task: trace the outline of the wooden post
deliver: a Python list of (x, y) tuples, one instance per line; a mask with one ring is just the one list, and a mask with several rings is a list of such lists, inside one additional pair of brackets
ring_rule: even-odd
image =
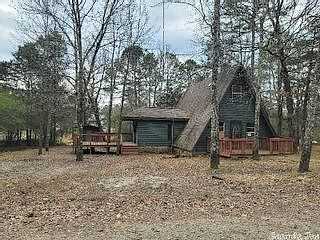
[(171, 154), (175, 153), (174, 152), (174, 118), (173, 118), (171, 126)]

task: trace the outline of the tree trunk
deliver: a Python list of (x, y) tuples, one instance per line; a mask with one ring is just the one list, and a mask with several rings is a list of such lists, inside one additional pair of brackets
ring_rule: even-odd
[(84, 100), (83, 96), (84, 92), (83, 85), (83, 80), (82, 73), (80, 73), (79, 76), (79, 89), (78, 110), (77, 116), (78, 128), (80, 138), (79, 145), (77, 148), (76, 160), (78, 161), (82, 161), (83, 159), (83, 150), (82, 146), (83, 138), (84, 131), (83, 133), (84, 121)]
[(112, 52), (111, 65), (111, 73), (110, 90), (110, 94), (108, 110), (108, 125), (107, 129), (108, 133), (111, 133), (112, 123), (112, 119), (113, 101), (115, 87), (116, 73), (117, 72), (114, 68), (115, 53), (116, 45), (115, 37), (114, 35), (114, 40)]
[(152, 107), (155, 107), (157, 102), (158, 89), (157, 85), (154, 86), (153, 95), (153, 100)]
[[(320, 65), (319, 61), (317, 63), (316, 61), (315, 77), (314, 81), (311, 81), (309, 87), (310, 91), (310, 95), (308, 96), (307, 119), (305, 127), (303, 144), (300, 162), (299, 167), (299, 172), (303, 173), (309, 171), (309, 167), (312, 148), (312, 140), (314, 125), (315, 125), (316, 113), (317, 108), (320, 98), (319, 91), (320, 93)], [(316, 60), (317, 58), (319, 59), (319, 51)], [(320, 45), (319, 44), (318, 50), (320, 49)]]
[(51, 133), (52, 138), (51, 136), (52, 142), (51, 140), (52, 145), (56, 145), (57, 143), (57, 122), (55, 114), (54, 113), (53, 119), (52, 134)]
[(310, 89), (312, 69), (313, 69), (313, 65), (312, 62), (309, 66), (309, 68), (306, 83), (304, 92), (304, 96), (302, 106), (302, 115), (300, 120), (301, 124), (300, 141), (300, 148), (302, 149), (304, 142), (304, 138), (306, 126), (307, 118), (308, 104), (310, 97), (310, 92), (309, 94)]
[(211, 63), (212, 63), (212, 74), (211, 95), (212, 93), (211, 99), (212, 103), (211, 124), (211, 139), (210, 160), (210, 167), (213, 169), (218, 169), (220, 164), (219, 149), (219, 124), (218, 113), (217, 90), (217, 83), (220, 55), (220, 11), (221, 5), (220, 0), (214, 0), (214, 13), (212, 25), (212, 35), (213, 47)]
[(98, 101), (96, 98), (94, 101), (94, 105), (93, 107), (95, 119), (97, 125), (99, 129), (99, 131), (103, 131), (101, 130), (103, 129), (101, 120), (100, 115), (98, 103)]
[(151, 101), (152, 89), (152, 79), (151, 81), (152, 77), (152, 70), (149, 70), (149, 79), (148, 84), (149, 82), (148, 87), (148, 107), (151, 107), (152, 105)]
[(255, 52), (256, 30), (256, 24), (257, 4), (256, 0), (254, 0), (252, 4), (253, 4), (252, 8), (253, 8), (251, 23), (251, 34), (252, 38), (251, 47), (251, 66), (252, 76), (255, 81), (256, 79), (256, 86), (255, 107), (255, 111), (254, 132), (254, 138), (253, 155), (253, 159), (259, 160), (259, 136), (260, 120), (260, 116), (261, 94), (261, 89), (260, 85), (261, 73), (261, 60), (262, 62), (261, 55), (261, 43), (263, 39), (262, 34), (263, 33), (260, 33), (259, 54), (259, 64), (258, 69), (259, 73), (257, 77), (255, 79)]
[(31, 137), (30, 132), (30, 131), (28, 128), (26, 131), (26, 142), (29, 147), (30, 145), (31, 140), (30, 142)]
[(77, 146), (76, 161), (83, 161), (83, 149), (82, 144), (83, 140), (83, 129), (85, 122), (85, 101), (84, 97), (85, 93), (84, 86), (85, 86), (84, 79), (84, 61), (83, 57), (82, 38), (81, 12), (78, 0), (77, 2), (72, 2), (74, 9), (74, 13), (75, 17), (74, 21), (75, 27), (75, 44), (76, 42), (75, 58), (78, 68), (76, 74), (76, 79), (78, 83), (77, 86), (77, 93), (78, 97), (77, 102), (77, 118), (78, 132), (80, 137), (79, 146)]
[(51, 114), (49, 113), (47, 114), (46, 129), (45, 145), (45, 151), (48, 152), (49, 150), (50, 141), (50, 137), (51, 121)]
[(282, 53), (283, 57), (280, 57), (280, 61), (281, 67), (280, 72), (281, 80), (283, 83), (286, 100), (287, 115), (287, 119), (289, 134), (290, 137), (294, 137), (294, 125), (293, 121), (294, 109), (294, 105), (292, 91), (291, 84), (288, 71), (287, 66), (284, 55), (283, 50), (279, 51)]
[(108, 127), (107, 132), (110, 133), (111, 133), (112, 123), (112, 119), (113, 103), (113, 93), (114, 91), (113, 86), (110, 92), (110, 96), (108, 110)]
[(299, 172), (303, 173), (309, 171), (309, 166), (312, 148), (312, 140), (313, 130), (315, 122), (316, 108), (316, 104), (319, 100), (319, 97), (313, 97), (313, 98), (309, 100), (308, 109), (308, 114), (307, 119), (304, 136), (304, 140), (302, 148), (302, 150), (299, 167)]
[(260, 146), (259, 135), (260, 123), (261, 105), (261, 94), (260, 85), (259, 76), (257, 79), (257, 85), (258, 83), (257, 89), (255, 105), (255, 113), (254, 132), (254, 145), (253, 154), (253, 158), (257, 160), (259, 159), (259, 150)]
[(17, 136), (18, 144), (21, 145), (21, 130), (17, 130)]
[(40, 120), (39, 132), (38, 136), (39, 134), (38, 141), (38, 155), (42, 155), (43, 153), (43, 148), (42, 150), (43, 146), (43, 127), (42, 120)]
[(136, 74), (137, 70), (137, 63), (135, 63), (133, 69), (133, 74), (132, 72), (133, 76), (134, 92), (134, 101), (133, 99), (134, 108), (137, 108), (139, 104), (137, 103), (139, 102), (138, 97), (138, 82)]
[(278, 119), (277, 132), (279, 136), (282, 136), (283, 120), (283, 104), (282, 87), (282, 78), (280, 76), (280, 72), (278, 76), (277, 87), (277, 115)]
[(277, 110), (278, 122), (277, 131), (279, 136), (283, 135), (282, 134), (283, 122), (283, 96), (282, 92), (283, 86), (283, 70), (281, 61), (280, 52), (283, 54), (282, 59), (284, 56), (283, 46), (281, 32), (280, 18), (284, 1), (279, 1), (277, 0), (275, 4), (274, 15), (274, 21), (272, 21), (273, 25), (274, 32), (274, 36), (276, 40), (277, 53), (278, 63), (278, 73), (277, 90), (278, 94), (277, 99)]
[(121, 140), (122, 122), (123, 110), (124, 106), (125, 94), (127, 81), (129, 73), (130, 61), (130, 51), (129, 54), (127, 62), (127, 66), (124, 77), (123, 84), (121, 99), (120, 110), (120, 117), (117, 131), (118, 135), (117, 151), (117, 155), (119, 155), (121, 150), (120, 148), (121, 146)]

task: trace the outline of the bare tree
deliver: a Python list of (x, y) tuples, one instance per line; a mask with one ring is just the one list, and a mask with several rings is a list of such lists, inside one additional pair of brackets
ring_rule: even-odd
[(283, 106), (282, 99), (285, 98), (286, 112), (289, 136), (294, 138), (297, 146), (298, 139), (297, 130), (298, 127), (294, 119), (295, 115), (294, 84), (290, 75), (290, 59), (297, 50), (297, 48), (293, 47), (295, 44), (305, 38), (305, 26), (311, 10), (317, 6), (317, 0), (304, 1), (282, 0), (276, 0), (274, 1), (268, 1), (267, 5), (268, 17), (272, 31), (270, 35), (265, 49), (278, 61), (279, 68), (278, 87), (277, 92), (278, 90), (278, 134), (281, 135), (282, 131)]
[(261, 98), (260, 81), (260, 77), (259, 75), (256, 79), (255, 76), (255, 61), (256, 39), (256, 18), (258, 10), (258, 4), (257, 0), (253, 0), (252, 2), (251, 31), (251, 73), (252, 77), (256, 80), (256, 84), (255, 103), (255, 109), (254, 130), (254, 137), (253, 158), (255, 159), (259, 159), (259, 143), (260, 113)]
[[(128, 83), (130, 72), (130, 68), (132, 65), (134, 70), (135, 55), (135, 49), (140, 49), (139, 45), (147, 38), (150, 32), (150, 28), (148, 26), (148, 17), (144, 5), (138, 4), (138, 8), (136, 5), (134, 0), (130, 0), (127, 9), (124, 21), (126, 22), (125, 29), (126, 33), (125, 40), (123, 38), (123, 45), (122, 45), (124, 49), (121, 55), (120, 63), (123, 69), (123, 73), (121, 77), (122, 83), (121, 97), (120, 108), (120, 119), (119, 123), (117, 127), (118, 139), (118, 143), (117, 154), (120, 154), (120, 145), (122, 125), (122, 118), (124, 110), (124, 106), (125, 102)], [(133, 78), (133, 83), (136, 83), (134, 78), (136, 77), (135, 72), (136, 71), (131, 71)], [(136, 102), (137, 100), (137, 94), (136, 96)]]
[(212, 84), (211, 82), (212, 97), (211, 101), (212, 103), (211, 126), (211, 138), (210, 159), (210, 166), (214, 169), (218, 169), (220, 164), (219, 155), (219, 125), (218, 112), (217, 89), (218, 71), (220, 64), (219, 65), (220, 59), (220, 27), (221, 5), (220, 0), (214, 0), (214, 11), (211, 30), (212, 37), (213, 43), (211, 62), (212, 66)]
[(314, 33), (314, 38), (313, 40), (315, 52), (316, 58), (316, 63), (313, 76), (308, 75), (308, 81), (309, 85), (307, 86), (307, 90), (310, 91), (307, 98), (305, 98), (305, 103), (307, 106), (304, 112), (305, 115), (304, 118), (306, 122), (304, 126), (304, 131), (301, 156), (299, 167), (299, 172), (303, 173), (309, 171), (310, 160), (311, 156), (312, 146), (312, 141), (314, 132), (314, 128), (316, 120), (316, 113), (318, 105), (320, 98), (320, 61), (319, 63), (320, 55), (320, 30), (319, 32), (320, 20), (319, 13), (316, 14), (310, 22), (310, 28)]
[[(301, 155), (299, 167), (299, 172), (303, 173), (309, 171), (309, 167), (311, 155), (312, 147), (312, 139), (316, 116), (317, 103), (319, 102), (320, 98), (319, 92), (320, 90), (319, 83), (320, 85), (320, 80), (319, 73), (318, 73), (316, 78), (317, 78), (316, 82), (312, 85), (312, 96), (309, 101), (307, 109), (308, 111), (305, 129), (304, 134), (304, 140), (303, 142)], [(318, 67), (317, 71), (320, 71), (320, 68)]]
[[(252, 36), (251, 51), (251, 63), (252, 75), (255, 80), (256, 85), (255, 106), (254, 134), (254, 138), (253, 159), (259, 159), (260, 129), (261, 103), (262, 91), (262, 81), (263, 75), (262, 77), (263, 68), (262, 64), (263, 60), (263, 56), (264, 30), (264, 25), (267, 12), (264, 8), (259, 8), (259, 0), (252, 0), (252, 7), (251, 32)], [(259, 51), (259, 56), (257, 68), (257, 74), (255, 74), (255, 61), (256, 39), (256, 19), (259, 13), (259, 9), (261, 13), (258, 19), (259, 21), (258, 29), (259, 37), (258, 49)]]
[[(108, 119), (107, 123), (108, 125), (107, 129), (108, 133), (111, 133), (112, 121), (111, 123), (113, 106), (114, 97), (116, 86), (116, 82), (117, 76), (119, 71), (120, 63), (116, 65), (116, 59), (120, 59), (122, 39), (117, 36), (118, 35), (117, 30), (116, 32), (114, 28), (113, 35), (113, 41), (111, 58), (110, 71), (110, 89), (109, 94), (110, 94), (109, 98), (108, 113)], [(117, 46), (117, 42), (118, 44), (120, 46)]]
[[(68, 54), (72, 60), (74, 76), (73, 78), (77, 102), (77, 125), (80, 136), (83, 136), (83, 128), (85, 124), (85, 115), (86, 105), (85, 96), (88, 96), (88, 87), (96, 69), (97, 60), (101, 51), (108, 43), (105, 38), (107, 31), (111, 25), (113, 17), (120, 12), (125, 5), (125, 0), (120, 0), (100, 1), (96, 0), (92, 1), (66, 0), (56, 1), (38, 0), (25, 3), (25, 9), (37, 15), (42, 15), (49, 16), (55, 23), (60, 31), (64, 36), (69, 47)], [(77, 161), (83, 160), (82, 145), (82, 141), (80, 141), (80, 145), (77, 150)]]
[(170, 0), (166, 2), (183, 4), (192, 7), (198, 15), (200, 24), (207, 30), (208, 43), (207, 41), (209, 51), (208, 55), (211, 68), (211, 74), (212, 79), (211, 88), (211, 102), (212, 106), (211, 113), (211, 136), (210, 159), (210, 167), (213, 169), (218, 169), (220, 164), (219, 145), (219, 125), (218, 110), (219, 108), (217, 98), (217, 83), (219, 70), (220, 66), (221, 46), (221, 10), (222, 8), (220, 0), (216, 0), (212, 1), (206, 0), (189, 1), (185, 0)]

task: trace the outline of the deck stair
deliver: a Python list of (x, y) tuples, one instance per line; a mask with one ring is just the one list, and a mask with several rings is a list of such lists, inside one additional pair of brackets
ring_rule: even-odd
[(137, 144), (125, 142), (123, 144), (122, 142), (121, 149), (121, 154), (124, 155), (135, 155), (139, 153), (139, 148)]

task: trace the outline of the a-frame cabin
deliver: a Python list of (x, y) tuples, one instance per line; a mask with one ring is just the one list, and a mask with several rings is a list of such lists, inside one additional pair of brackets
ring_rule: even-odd
[[(123, 117), (123, 121), (133, 121), (133, 138), (135, 143), (140, 147), (148, 147), (166, 149), (170, 149), (174, 148), (189, 152), (193, 154), (203, 154), (209, 152), (210, 130), (211, 100), (211, 80), (207, 79), (193, 84), (189, 87), (180, 100), (175, 108), (139, 108), (127, 114)], [(232, 139), (246, 139), (252, 149), (252, 139), (254, 131), (255, 99), (255, 87), (245, 68), (241, 66), (225, 68), (219, 75), (217, 84), (218, 94), (217, 98), (219, 105), (219, 127), (221, 140)], [(260, 121), (260, 139), (267, 139), (264, 147), (270, 149), (270, 142), (268, 139), (276, 139), (277, 135), (269, 120), (268, 113), (262, 103)], [(291, 145), (286, 151), (291, 150)]]

